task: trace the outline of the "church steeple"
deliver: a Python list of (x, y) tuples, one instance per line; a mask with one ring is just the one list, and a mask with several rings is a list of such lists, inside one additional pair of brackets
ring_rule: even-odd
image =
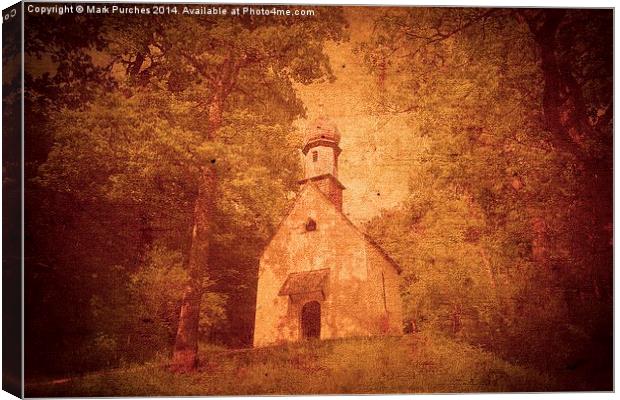
[(341, 152), (339, 145), (340, 139), (340, 134), (336, 126), (324, 117), (319, 117), (307, 127), (303, 148), (305, 177), (299, 183), (304, 184), (310, 181), (314, 182), (325, 195), (327, 195), (340, 211), (342, 211), (342, 191), (345, 187), (338, 181), (338, 158)]

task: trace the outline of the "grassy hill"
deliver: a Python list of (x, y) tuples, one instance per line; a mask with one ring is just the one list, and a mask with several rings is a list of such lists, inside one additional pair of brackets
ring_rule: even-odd
[(283, 394), (374, 393), (408, 393), (514, 391), (541, 391), (558, 389), (551, 379), (540, 372), (513, 365), (483, 350), (442, 337), (418, 334), (401, 337), (367, 338), (299, 343), (260, 349), (232, 350), (205, 348), (201, 353), (201, 362), (197, 373), (176, 376), (167, 371), (165, 361), (153, 362), (67, 379), (26, 385), (26, 395), (40, 397), (66, 396), (177, 395)]

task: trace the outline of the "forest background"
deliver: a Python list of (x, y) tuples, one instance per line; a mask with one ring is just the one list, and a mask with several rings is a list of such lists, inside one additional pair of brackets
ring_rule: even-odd
[(544, 371), (581, 371), (591, 387), (609, 387), (612, 370), (612, 113), (613, 14), (611, 10), (315, 7), (320, 17), (299, 18), (162, 16), (26, 15), (26, 246), (26, 379), (80, 373), (148, 360), (163, 353), (180, 371), (195, 368), (198, 342), (237, 348), (251, 346), (258, 257), (294, 197), (301, 174), (299, 151), (306, 120), (326, 109), (343, 133), (341, 179), (345, 184), (345, 212), (379, 242), (404, 269), (402, 291), (407, 332), (431, 332), (479, 347), (509, 361)]

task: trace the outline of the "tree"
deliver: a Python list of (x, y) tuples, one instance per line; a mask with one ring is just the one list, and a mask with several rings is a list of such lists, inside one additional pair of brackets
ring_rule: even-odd
[[(217, 132), (222, 125), (224, 112), (230, 97), (240, 91), (239, 100), (244, 101), (249, 94), (245, 91), (256, 85), (273, 85), (277, 99), (290, 94), (292, 81), (308, 83), (331, 73), (327, 59), (322, 50), (322, 43), (329, 39), (336, 40), (340, 38), (341, 17), (338, 13), (317, 21), (278, 24), (250, 18), (241, 22), (221, 19), (198, 22), (192, 17), (184, 19), (181, 29), (170, 27), (159, 32), (152, 32), (155, 39), (152, 44), (154, 50), (146, 46), (136, 52), (131, 70), (143, 74), (142, 67), (134, 64), (145, 58), (141, 52), (148, 50), (151, 63), (147, 68), (159, 69), (162, 65), (166, 65), (171, 78), (176, 77), (172, 71), (182, 70), (185, 76), (178, 80), (168, 79), (168, 86), (202, 95), (197, 105), (197, 111), (206, 114), (206, 122), (203, 127), (203, 137), (206, 142), (217, 142)], [(217, 159), (213, 158), (210, 163), (199, 168), (198, 190), (194, 204), (192, 236), (188, 265), (190, 280), (184, 292), (171, 368), (180, 373), (196, 368), (197, 357), (199, 316), (205, 270), (209, 270), (209, 257), (211, 253), (211, 239), (218, 181), (216, 165)], [(177, 60), (184, 60), (180, 69)], [(299, 113), (291, 110), (291, 116)]]
[[(609, 240), (611, 217), (611, 141), (608, 109), (611, 103), (609, 12), (582, 13), (554, 10), (425, 9), (421, 10), (388, 10), (376, 19), (377, 28), (370, 42), (360, 45), (360, 53), (375, 78), (375, 112), (381, 115), (400, 115), (409, 118), (411, 134), (426, 138), (424, 150), (412, 150), (410, 196), (404, 206), (370, 225), (381, 242), (405, 267), (404, 291), (413, 321), (448, 320), (451, 331), (518, 361), (536, 364), (539, 368), (570, 366), (584, 359), (595, 369), (608, 362), (588, 355), (589, 340), (597, 340), (597, 354), (607, 354), (610, 329), (611, 247)], [(591, 49), (585, 44), (602, 37)], [(580, 332), (568, 338), (562, 332)]]
[[(174, 371), (189, 371), (196, 366), (201, 302), (206, 285), (217, 272), (226, 269), (214, 264), (225, 262), (222, 253), (231, 249), (215, 247), (247, 233), (246, 237), (258, 240), (251, 248), (259, 247), (273, 227), (272, 219), (279, 215), (298, 167), (293, 154), (295, 135), (291, 122), (303, 114), (303, 108), (295, 93), (293, 82), (305, 84), (322, 79), (332, 79), (329, 61), (322, 49), (326, 41), (344, 39), (344, 20), (339, 9), (332, 9), (320, 18), (298, 20), (260, 17), (232, 18), (180, 16), (176, 19), (139, 16), (110, 16), (97, 26), (97, 44), (87, 43), (77, 49), (78, 57), (86, 58), (104, 78), (98, 80), (86, 78), (96, 96), (84, 98), (80, 105), (70, 103), (53, 116), (54, 138), (48, 159), (41, 167), (41, 184), (53, 191), (71, 192), (76, 198), (106, 200), (109, 207), (122, 207), (132, 213), (140, 239), (132, 269), (144, 264), (151, 248), (159, 244), (184, 251), (189, 279), (184, 291), (172, 361)], [(222, 226), (236, 227), (253, 211), (249, 225), (237, 236), (221, 231)], [(250, 268), (249, 256), (257, 249), (232, 261), (235, 269)], [(282, 195), (279, 200), (266, 202), (267, 194), (274, 195), (279, 190)], [(253, 272), (241, 270), (240, 275), (251, 280)]]

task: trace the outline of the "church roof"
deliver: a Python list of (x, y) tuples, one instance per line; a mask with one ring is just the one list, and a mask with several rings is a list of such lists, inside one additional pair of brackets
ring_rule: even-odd
[(308, 147), (308, 145), (314, 142), (329, 142), (337, 146), (341, 140), (341, 135), (336, 125), (325, 117), (319, 117), (307, 126), (307, 127), (304, 139), (304, 149)]
[[(346, 222), (365, 239), (365, 241), (377, 249), (380, 254), (394, 267), (399, 275), (402, 271), (402, 269), (398, 263), (390, 257), (388, 253), (377, 243), (370, 236), (359, 229), (342, 211), (335, 207), (337, 212), (341, 215)], [(316, 185), (312, 184), (315, 188), (326, 199), (331, 203), (331, 201), (327, 197)]]
[[(402, 267), (377, 243), (368, 235), (360, 230), (342, 211), (338, 209), (326, 195), (310, 180), (305, 183), (303, 188), (289, 209), (287, 213), (278, 226), (276, 230), (276, 235), (282, 224), (288, 217), (295, 207), (296, 204), (299, 200), (304, 192), (310, 187), (311, 187), (322, 195), (334, 208), (340, 215), (355, 231), (359, 233), (364, 240), (376, 249), (383, 257), (387, 261), (394, 267), (399, 275), (402, 271)], [(267, 246), (269, 246), (268, 242)]]
[(333, 181), (336, 185), (342, 189), (345, 189), (344, 185), (335, 177), (331, 174), (322, 174), (315, 176), (311, 177), (302, 179), (298, 181), (299, 184), (303, 184), (310, 181), (318, 181), (324, 179), (329, 179)]
[(288, 295), (293, 295), (317, 292), (323, 292), (324, 285), (329, 273), (330, 269), (322, 269), (320, 270), (304, 271), (300, 272), (290, 273), (279, 292), (279, 296)]
[(402, 269), (398, 263), (394, 260), (389, 255), (386, 251), (367, 234), (366, 233), (362, 233), (362, 234), (368, 243), (369, 243), (378, 250), (381, 254), (389, 263), (393, 265), (399, 275), (402, 271)]

